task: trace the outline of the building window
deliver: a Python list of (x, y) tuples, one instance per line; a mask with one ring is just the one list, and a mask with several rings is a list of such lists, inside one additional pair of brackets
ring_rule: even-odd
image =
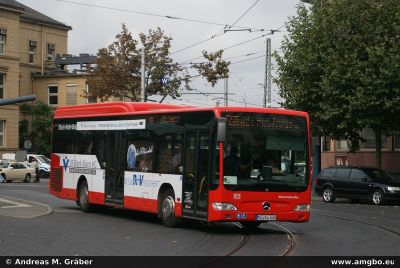
[(340, 140), (336, 141), (336, 149), (338, 150), (345, 151), (343, 150), (348, 150), (349, 148), (349, 142), (346, 140)]
[(0, 29), (0, 54), (5, 54), (6, 44), (6, 38), (7, 30), (5, 29)]
[(4, 136), (5, 128), (5, 120), (0, 120), (0, 146), (2, 149), (5, 145), (4, 138), (5, 134)]
[(335, 156), (335, 165), (340, 166), (348, 166), (348, 156)]
[(77, 103), (77, 85), (67, 85), (66, 92), (67, 96), (66, 97), (66, 104), (69, 105), (76, 105)]
[(28, 61), (30, 64), (34, 64), (35, 63), (35, 59), (37, 43), (38, 42), (30, 40), (29, 43), (29, 49), (28, 54), (29, 52), (29, 57)]
[(57, 105), (58, 103), (58, 86), (56, 85), (51, 85), (49, 86), (48, 87), (49, 98), (48, 101), (49, 105)]
[[(360, 148), (363, 149), (375, 149), (376, 145), (375, 139), (375, 135), (374, 131), (370, 128), (364, 128), (361, 133), (361, 137), (366, 141), (362, 142), (361, 143)], [(382, 143), (382, 149), (386, 149), (388, 145), (388, 138), (386, 135), (382, 135), (381, 137)]]
[(4, 87), (5, 75), (0, 73), (0, 99), (3, 99), (4, 97)]
[(87, 99), (87, 103), (97, 103), (97, 97), (93, 96), (88, 95), (91, 93), (90, 92), (90, 89), (88, 84), (87, 86), (87, 90), (88, 96)]
[(55, 44), (47, 44), (47, 60), (52, 61), (54, 60), (55, 54)]

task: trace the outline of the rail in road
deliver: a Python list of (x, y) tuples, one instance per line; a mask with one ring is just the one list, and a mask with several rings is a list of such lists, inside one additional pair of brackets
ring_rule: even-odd
[[(294, 251), (297, 245), (298, 240), (297, 238), (290, 230), (283, 226), (275, 222), (268, 222), (271, 224), (277, 227), (283, 231), (287, 236), (288, 240), (288, 245), (286, 249), (279, 255), (281, 256), (290, 256)], [(230, 248), (224, 252), (223, 256), (230, 256), (237, 252), (241, 249), (247, 244), (250, 239), (250, 233), (246, 231), (246, 229), (239, 223), (232, 223), (235, 225), (245, 232), (241, 235), (241, 237), (237, 243)]]
[(317, 215), (325, 217), (332, 218), (348, 222), (365, 225), (375, 229), (378, 229), (384, 231), (393, 235), (397, 237), (398, 238), (400, 238), (400, 232), (384, 227), (374, 224), (369, 223), (354, 219), (336, 216), (318, 213), (314, 213)]

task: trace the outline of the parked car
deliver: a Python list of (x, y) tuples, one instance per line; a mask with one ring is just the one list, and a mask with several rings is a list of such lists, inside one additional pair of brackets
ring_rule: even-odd
[(400, 201), (400, 180), (396, 179), (386, 172), (380, 169), (373, 167), (366, 167), (336, 166), (323, 169), (316, 179), (316, 184), (315, 189), (318, 194), (322, 196), (324, 202), (334, 202), (337, 197), (347, 198), (354, 202), (361, 200), (369, 200), (376, 205), (380, 205), (388, 201)]
[(2, 161), (1, 163), (0, 161), (0, 176), (7, 182), (15, 180), (21, 180), (25, 182), (29, 182), (35, 179), (36, 177), (35, 169), (30, 167), (29, 166), (28, 164), (21, 162)]
[[(50, 174), (50, 159), (43, 155), (33, 154), (27, 154), (26, 157), (25, 161), (30, 161), (28, 160), (32, 157), (38, 164), (38, 177), (41, 178), (48, 178)], [(6, 153), (2, 155), (2, 159), (4, 160), (15, 161), (16, 159), (16, 154), (14, 153)]]

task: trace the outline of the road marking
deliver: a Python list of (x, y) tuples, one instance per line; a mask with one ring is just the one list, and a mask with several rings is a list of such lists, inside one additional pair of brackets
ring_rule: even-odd
[[(0, 202), (2, 201), (6, 203), (10, 203), (14, 205), (19, 204), (18, 206), (11, 206), (11, 207), (20, 209), (15, 209), (7, 210), (9, 209), (0, 210), (0, 216), (6, 216), (20, 218), (34, 218), (47, 215), (52, 213), (52, 208), (48, 205), (41, 203), (27, 200), (19, 198), (8, 196), (0, 195)], [(20, 203), (13, 200), (17, 200), (21, 202), (29, 203), (31, 205)], [(10, 207), (9, 205), (5, 208)], [(12, 199), (13, 201), (9, 200)]]
[(9, 204), (13, 204), (10, 206), (1, 206), (0, 208), (9, 208), (26, 207), (32, 207), (29, 205), (25, 204), (14, 201), (9, 200), (2, 198), (0, 198), (0, 202), (8, 203)]
[(6, 187), (28, 187), (39, 188), (43, 188), (48, 187), (47, 183), (46, 185), (35, 184), (37, 185), (31, 185), (24, 183), (19, 183), (21, 184), (15, 183), (5, 183), (0, 185), (3, 187), (3, 186)]

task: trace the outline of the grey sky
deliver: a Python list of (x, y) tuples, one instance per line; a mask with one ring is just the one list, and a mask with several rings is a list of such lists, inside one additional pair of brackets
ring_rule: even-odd
[[(107, 7), (183, 18), (187, 19), (214, 22), (230, 25), (237, 21), (244, 12), (249, 9), (256, 0), (139, 0), (132, 1), (119, 0), (17, 0), (20, 2), (72, 27), (69, 33), (68, 46), (69, 54), (89, 53), (96, 54), (99, 48), (105, 47), (115, 40), (115, 35), (121, 31), (121, 24), (124, 23), (136, 38), (141, 31), (145, 33), (150, 29), (160, 27), (165, 33), (173, 38), (171, 52), (176, 51), (206, 39), (223, 30), (223, 26), (177, 20), (135, 13), (75, 4), (71, 2)], [(264, 29), (264, 32), (254, 31), (228, 32), (214, 39), (172, 55), (175, 61), (182, 62), (200, 56), (202, 50), (213, 51), (231, 46), (261, 36), (270, 30), (279, 28), (287, 22), (289, 17), (296, 15), (296, 6), (300, 0), (260, 0), (244, 17), (237, 22), (235, 26), (241, 26)], [(229, 105), (240, 106), (245, 105), (244, 100), (251, 106), (262, 106), (263, 90), (260, 84), (264, 84), (265, 62), (265, 36), (258, 39), (225, 51), (223, 56), (233, 62), (244, 60), (259, 56), (259, 58), (232, 64), (230, 68), (229, 91), (235, 94), (230, 96)], [(202, 95), (183, 95), (179, 103), (191, 105), (214, 106), (216, 102), (215, 98), (223, 95), (211, 95), (207, 97)], [(197, 78), (191, 84), (201, 92), (223, 92), (223, 81), (219, 82), (214, 88), (204, 85), (207, 81)], [(272, 50), (278, 49), (285, 32), (279, 32), (269, 36), (272, 42)], [(279, 99), (276, 86), (272, 84), (272, 102), (274, 107)], [(177, 102), (168, 97), (164, 102)], [(251, 53), (256, 53), (250, 56), (236, 57)], [(286, 31), (283, 26), (281, 30)]]

